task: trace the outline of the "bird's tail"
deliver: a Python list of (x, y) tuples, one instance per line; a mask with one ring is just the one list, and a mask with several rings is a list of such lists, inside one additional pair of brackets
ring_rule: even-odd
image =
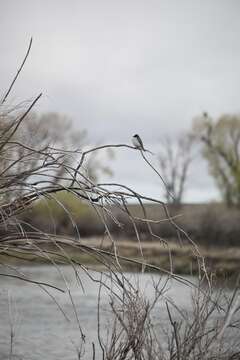
[(143, 151), (150, 153), (152, 155), (156, 155), (154, 153), (149, 150), (144, 148)]

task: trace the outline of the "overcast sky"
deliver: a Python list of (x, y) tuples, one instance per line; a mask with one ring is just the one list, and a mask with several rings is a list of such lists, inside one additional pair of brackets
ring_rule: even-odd
[[(12, 102), (30, 98), (42, 91), (44, 95), (35, 110), (44, 111), (56, 111), (69, 115), (78, 127), (87, 129), (91, 142), (113, 143), (120, 142), (128, 143), (133, 133), (139, 133), (148, 147), (157, 151), (159, 139), (166, 133), (174, 134), (189, 127), (193, 117), (206, 110), (215, 117), (223, 113), (238, 113), (240, 109), (240, 0), (234, 0), (90, 0), (54, 0), (48, 1), (16, 0), (0, 1), (0, 68), (1, 90), (5, 90), (22, 59), (31, 36), (33, 36), (33, 47), (28, 61), (11, 97)], [(120, 151), (114, 164), (115, 179), (135, 187), (146, 194), (159, 197), (159, 181), (153, 177), (138, 159), (138, 154)], [(217, 197), (217, 193), (203, 163), (199, 160), (193, 166), (186, 201), (199, 201), (212, 200)]]

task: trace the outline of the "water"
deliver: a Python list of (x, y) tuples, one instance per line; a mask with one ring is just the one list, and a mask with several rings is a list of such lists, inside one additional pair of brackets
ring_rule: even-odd
[[(35, 267), (22, 267), (21, 271), (28, 277), (34, 280), (48, 282), (65, 290), (65, 294), (51, 288), (37, 286), (15, 278), (0, 276), (0, 360), (12, 358), (8, 354), (13, 353), (12, 359), (46, 360), (55, 359), (73, 360), (78, 359), (77, 350), (81, 345), (81, 331), (86, 335), (85, 350), (85, 359), (91, 359), (92, 342), (96, 342), (96, 351), (99, 355), (99, 347), (97, 343), (97, 311), (98, 285), (90, 279), (83, 271), (78, 271), (82, 284), (80, 285), (72, 268), (68, 266), (57, 269), (50, 266), (37, 266)], [(141, 274), (126, 274), (133, 284), (137, 284), (146, 297), (150, 300), (154, 297), (154, 289), (152, 285), (160, 279), (159, 275)], [(179, 306), (189, 308), (191, 300), (189, 288), (177, 282), (173, 282), (165, 295), (175, 300)], [(109, 293), (102, 291), (100, 308), (101, 314), (101, 332), (104, 338), (111, 318), (109, 310)], [(165, 300), (156, 305), (154, 317), (159, 319), (159, 313), (163, 322), (166, 317), (166, 311)], [(72, 302), (73, 300), (79, 320), (81, 329), (80, 330)], [(90, 276), (99, 277), (97, 273), (91, 272)], [(13, 330), (12, 347), (11, 346), (11, 329)], [(163, 276), (161, 282), (167, 280)], [(66, 283), (70, 292), (66, 291)], [(69, 294), (73, 297), (71, 302)], [(96, 359), (101, 357), (97, 354)], [(44, 291), (45, 288), (49, 294)]]

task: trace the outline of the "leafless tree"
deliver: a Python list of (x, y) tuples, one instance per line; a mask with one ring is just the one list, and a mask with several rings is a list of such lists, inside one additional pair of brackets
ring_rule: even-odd
[(172, 203), (178, 205), (182, 203), (182, 201), (185, 189), (190, 165), (193, 159), (193, 147), (194, 139), (189, 133), (185, 133), (180, 135), (174, 139), (168, 136), (164, 137), (161, 141), (161, 149), (158, 155), (159, 164), (165, 183), (165, 196), (168, 203)]

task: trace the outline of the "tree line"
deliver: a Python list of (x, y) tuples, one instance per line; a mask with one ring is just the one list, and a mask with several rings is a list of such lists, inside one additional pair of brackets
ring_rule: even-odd
[(233, 206), (240, 207), (240, 115), (230, 114), (223, 115), (216, 119), (212, 118), (206, 111), (202, 115), (198, 116), (193, 119), (192, 128), (188, 131), (178, 136), (175, 140), (165, 137), (161, 143), (161, 150), (158, 156), (160, 167), (167, 185), (165, 191), (165, 195), (167, 202), (178, 205), (182, 203), (187, 184), (187, 180), (192, 162), (198, 160), (197, 154), (200, 149), (200, 154), (207, 163), (210, 176), (214, 179), (216, 185), (221, 195), (222, 200), (228, 207)]
[[(223, 202), (228, 206), (235, 206), (240, 207), (240, 115), (223, 115), (215, 120), (205, 112), (194, 119), (191, 129), (180, 134), (174, 138), (167, 135), (161, 139), (157, 156), (159, 167), (165, 183), (164, 195), (167, 202), (176, 205), (182, 205), (192, 163), (199, 160), (199, 152), (208, 164), (208, 170), (220, 192)], [(67, 116), (52, 112), (41, 114), (30, 112), (26, 117), (22, 126), (14, 135), (8, 150), (1, 153), (0, 169), (4, 171), (4, 176), (11, 176), (15, 173), (26, 173), (25, 180), (33, 172), (29, 169), (34, 169), (40, 161), (42, 155), (35, 156), (29, 161), (21, 161), (34, 145), (38, 144), (42, 150), (45, 146), (51, 146), (58, 147), (67, 151), (75, 149), (77, 153), (90, 144), (86, 130), (76, 130)], [(95, 181), (101, 172), (111, 174), (111, 169), (93, 154), (89, 158), (85, 167), (88, 177)], [(7, 134), (7, 129), (13, 121), (8, 113), (4, 112), (0, 120), (0, 131), (2, 135)], [(62, 179), (64, 167), (56, 167), (52, 173), (53, 181), (57, 182)], [(64, 163), (74, 166), (74, 157), (72, 152), (63, 159)], [(13, 195), (11, 188), (4, 196), (9, 197)], [(18, 193), (24, 191), (23, 187), (19, 186)], [(25, 148), (17, 145), (24, 141)], [(12, 161), (14, 157), (14, 166)]]

